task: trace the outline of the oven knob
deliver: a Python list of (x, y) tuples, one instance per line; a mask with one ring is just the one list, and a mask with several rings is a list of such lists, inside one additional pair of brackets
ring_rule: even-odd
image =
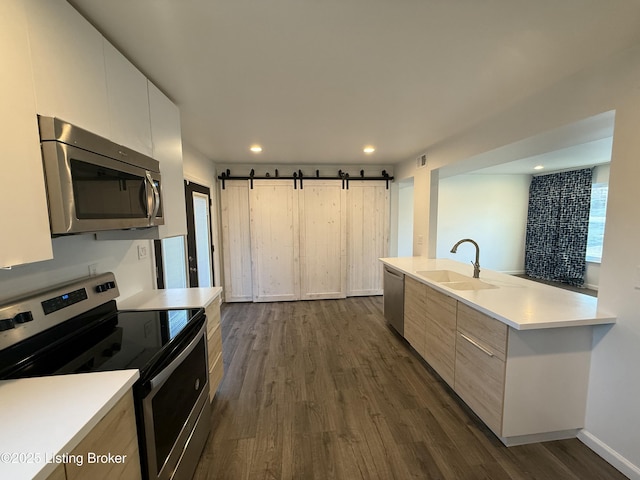
[(116, 287), (116, 285), (114, 281), (111, 281), (107, 282), (107, 285), (108, 289), (112, 289)]
[(8, 319), (4, 319), (0, 320), (0, 331), (3, 331), (15, 328), (15, 325), (13, 319), (9, 318)]
[(96, 285), (95, 290), (97, 293), (102, 293), (108, 290), (108, 286), (105, 282), (105, 284)]
[(20, 324), (30, 322), (34, 320), (31, 310), (26, 312), (22, 312), (17, 314), (13, 319), (16, 324)]

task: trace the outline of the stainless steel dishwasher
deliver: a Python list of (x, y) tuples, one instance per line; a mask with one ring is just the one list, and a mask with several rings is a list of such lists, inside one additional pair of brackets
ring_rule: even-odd
[(404, 336), (404, 274), (385, 265), (384, 268), (384, 295), (383, 299), (384, 305), (384, 316), (392, 327), (400, 334)]

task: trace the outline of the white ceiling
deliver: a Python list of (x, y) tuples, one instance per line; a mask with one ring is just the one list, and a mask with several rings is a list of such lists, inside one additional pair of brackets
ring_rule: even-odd
[[(608, 137), (546, 153), (525, 158), (491, 167), (477, 170), (472, 173), (489, 175), (506, 174), (516, 175), (525, 174), (543, 174), (561, 170), (584, 168), (609, 163), (611, 159), (612, 137)], [(535, 170), (535, 166), (542, 166), (544, 169)]]
[[(68, 0), (180, 107), (185, 142), (220, 164), (249, 162), (314, 164), (359, 163), (393, 163), (410, 158), (537, 91), (617, 51), (640, 42), (640, 2), (633, 0), (181, 0)], [(265, 150), (257, 157), (247, 150), (252, 143), (261, 143)], [(361, 152), (364, 145), (373, 144), (378, 150), (369, 157)]]
[[(473, 157), (461, 162), (443, 167), (439, 171), (440, 178), (467, 173), (495, 175), (514, 174), (543, 174), (569, 169), (584, 168), (611, 162), (615, 116), (615, 111), (612, 110), (551, 130)], [(538, 165), (543, 165), (543, 170), (533, 169)]]

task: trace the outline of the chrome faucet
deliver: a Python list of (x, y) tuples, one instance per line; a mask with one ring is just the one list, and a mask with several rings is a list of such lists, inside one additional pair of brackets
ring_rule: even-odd
[(462, 239), (457, 242), (452, 248), (450, 252), (455, 254), (459, 245), (465, 242), (472, 243), (475, 247), (476, 251), (475, 262), (471, 262), (474, 268), (473, 278), (479, 278), (480, 269), (479, 258), (479, 246), (474, 240), (470, 239)]

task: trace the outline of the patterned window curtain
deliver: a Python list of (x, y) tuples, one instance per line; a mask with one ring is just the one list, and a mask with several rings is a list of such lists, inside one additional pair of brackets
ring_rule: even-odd
[(533, 177), (530, 187), (525, 250), (525, 273), (531, 277), (561, 282), (576, 286), (583, 286), (586, 267), (586, 252), (592, 179), (592, 169), (579, 170)]

